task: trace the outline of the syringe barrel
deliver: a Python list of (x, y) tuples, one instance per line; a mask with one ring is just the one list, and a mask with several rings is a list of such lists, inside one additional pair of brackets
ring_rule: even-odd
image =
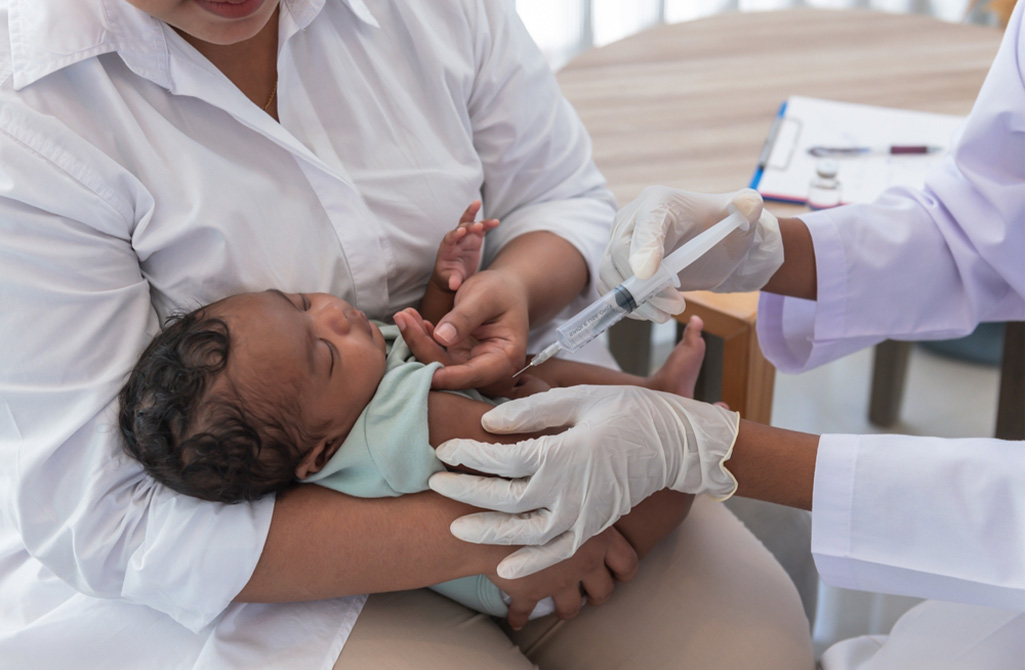
[(624, 281), (618, 288), (626, 291), (631, 295), (638, 306), (647, 302), (650, 298), (669, 286), (679, 287), (679, 280), (677, 275), (662, 264), (656, 270), (652, 276), (643, 280), (633, 276)]
[(557, 329), (557, 338), (564, 350), (575, 351), (589, 342), (619, 321), (636, 308), (637, 304), (630, 292), (619, 286), (604, 295), (576, 315)]

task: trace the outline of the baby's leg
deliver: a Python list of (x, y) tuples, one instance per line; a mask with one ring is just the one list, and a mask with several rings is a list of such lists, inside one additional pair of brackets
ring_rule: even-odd
[(552, 387), (564, 387), (582, 384), (601, 385), (634, 385), (693, 398), (694, 389), (705, 351), (705, 343), (701, 336), (703, 324), (700, 318), (694, 316), (689, 322), (683, 336), (660, 369), (651, 377), (642, 377), (611, 369), (577, 362), (554, 358), (531, 370), (532, 374), (540, 378)]
[(615, 524), (616, 529), (627, 539), (641, 558), (648, 554), (662, 539), (683, 522), (690, 510), (695, 496), (666, 489), (657, 492), (639, 503), (626, 515), (620, 518)]
[(649, 378), (649, 388), (677, 394), (686, 397), (693, 397), (696, 383), (705, 352), (705, 343), (701, 335), (703, 323), (699, 317), (692, 315), (685, 329), (682, 339), (674, 348), (661, 368)]

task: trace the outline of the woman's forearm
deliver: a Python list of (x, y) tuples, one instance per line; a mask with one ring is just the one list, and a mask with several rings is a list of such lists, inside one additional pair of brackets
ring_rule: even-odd
[(276, 502), (269, 533), (259, 561), (247, 585), (235, 599), (241, 602), (277, 602), (311, 600), (358, 594), (418, 588), (465, 576), (493, 572), (499, 561), (514, 549), (509, 547), (469, 544), (456, 539), (449, 531), (450, 521), (474, 509), (428, 492), (386, 499), (357, 499), (313, 485), (303, 485), (279, 496)]
[(586, 287), (589, 280), (589, 273), (587, 263), (576, 247), (556, 234), (547, 232), (531, 232), (511, 240), (499, 253), (488, 269), (502, 272), (522, 285), (528, 298), (528, 313), (531, 324), (542, 323), (553, 317)]
[(804, 222), (797, 218), (789, 218), (779, 220), (784, 249), (784, 263), (764, 287), (764, 291), (795, 297), (813, 300), (817, 298), (817, 282), (815, 257), (811, 234)]

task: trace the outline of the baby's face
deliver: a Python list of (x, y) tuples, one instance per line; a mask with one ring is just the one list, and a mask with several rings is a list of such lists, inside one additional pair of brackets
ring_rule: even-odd
[(272, 289), (266, 292), (237, 295), (210, 306), (206, 314), (222, 318), (227, 324), (233, 342), (226, 373), (243, 397), (255, 395), (265, 402), (277, 403), (287, 398), (300, 408), (303, 416), (294, 418), (309, 432), (328, 436), (328, 448), (333, 452), (348, 433), (362, 410), (373, 396), (385, 370), (385, 342), (378, 328), (369, 322), (364, 314), (343, 300), (328, 294), (286, 294)]

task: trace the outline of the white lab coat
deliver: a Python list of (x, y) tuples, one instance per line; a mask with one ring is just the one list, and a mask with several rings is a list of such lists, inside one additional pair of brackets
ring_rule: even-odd
[[(824, 582), (841, 587), (946, 600), (969, 605), (926, 602), (900, 621), (889, 640), (869, 639), (839, 645), (822, 659), (825, 668), (958, 667), (1025, 667), (1025, 444), (985, 438), (958, 440), (916, 437), (825, 435), (820, 442), (813, 501), (813, 553)], [(893, 190), (875, 202), (802, 216), (812, 232), (818, 275), (818, 300), (814, 302), (763, 294), (759, 307), (759, 337), (766, 355), (784, 372), (798, 372), (887, 339), (930, 339), (966, 335), (981, 321), (1025, 320), (1025, 36), (1019, 2), (999, 52), (953, 154), (927, 178), (923, 191)], [(905, 663), (917, 653), (918, 665)]]
[(281, 0), (277, 124), (172, 30), (122, 0), (0, 0), (0, 411), (0, 668), (327, 668), (333, 664), (362, 606), (362, 597), (283, 605), (230, 604), (251, 574), (265, 540), (274, 500), (226, 507), (169, 493), (120, 454), (114, 396), (141, 350), (166, 313), (250, 290), (331, 291), (380, 319), (418, 301), (439, 242), (471, 200), (482, 197), (485, 215), (503, 220), (489, 235), (485, 262), (507, 241), (530, 230), (554, 231), (575, 245), (587, 259), (599, 259), (615, 207), (592, 161), (587, 135), (508, 1), (377, 2), (372, 13), (361, 0)]

